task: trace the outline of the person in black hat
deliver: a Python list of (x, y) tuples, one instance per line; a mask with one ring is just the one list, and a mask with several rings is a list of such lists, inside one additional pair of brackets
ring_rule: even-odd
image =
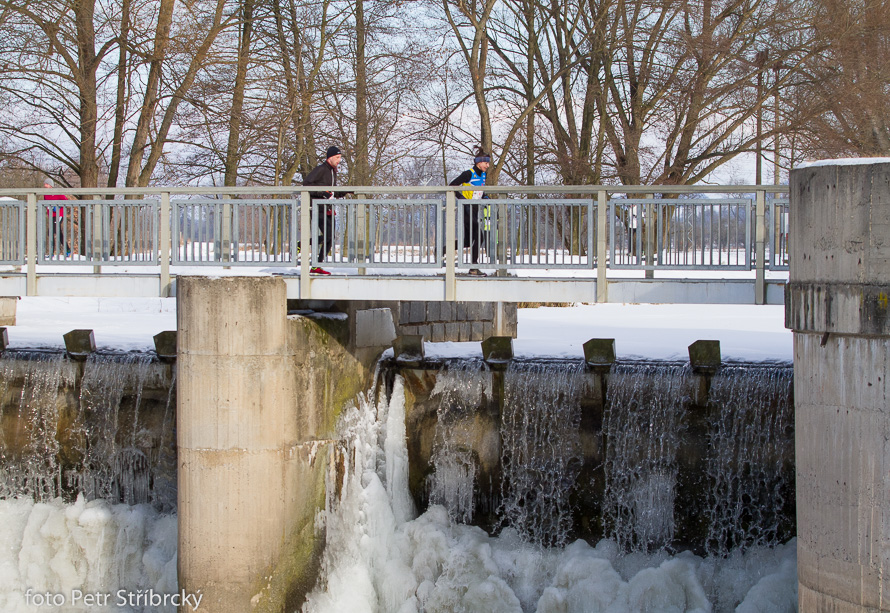
[[(303, 186), (335, 186), (337, 182), (337, 169), (342, 157), (340, 149), (334, 145), (326, 150), (326, 159), (306, 176), (303, 182)], [(319, 241), (318, 262), (323, 262), (325, 256), (332, 249), (334, 234), (334, 220), (336, 213), (332, 205), (322, 205), (317, 216), (319, 229), (321, 236)], [(335, 193), (329, 190), (309, 192), (312, 200), (321, 199), (342, 198), (348, 194), (341, 192)], [(312, 267), (309, 272), (313, 274), (329, 275), (329, 272), (320, 267)]]
[[(470, 203), (464, 204), (463, 219), (463, 246), (470, 248), (471, 263), (475, 265), (479, 262), (480, 243), (484, 242), (487, 237), (490, 212), (487, 206), (482, 206), (474, 201), (488, 198), (482, 190), (486, 182), (486, 174), (492, 159), (491, 154), (480, 147), (476, 152), (473, 168), (466, 170), (449, 183), (450, 186), (467, 186), (467, 190), (455, 192), (455, 197), (462, 200), (466, 199)], [(475, 267), (469, 270), (469, 274), (475, 276), (486, 276), (482, 271)], [(480, 217), (484, 217), (485, 226), (480, 226)]]

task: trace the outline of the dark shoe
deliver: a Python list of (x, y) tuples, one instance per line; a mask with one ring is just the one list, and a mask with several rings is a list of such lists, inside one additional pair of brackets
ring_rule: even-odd
[(479, 276), (481, 277), (488, 276), (480, 270), (478, 269), (470, 269), (467, 273), (471, 276)]
[(310, 274), (329, 275), (331, 275), (331, 273), (319, 267), (312, 267), (314, 268), (310, 268)]

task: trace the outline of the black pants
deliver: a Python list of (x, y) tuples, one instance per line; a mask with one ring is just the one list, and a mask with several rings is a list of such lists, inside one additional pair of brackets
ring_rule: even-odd
[(325, 258), (326, 254), (330, 252), (333, 245), (334, 235), (334, 223), (335, 217), (332, 211), (325, 211), (327, 207), (323, 207), (319, 212), (318, 219), (318, 226), (320, 234), (319, 241), (318, 262), (323, 262)]
[(481, 236), (480, 227), (480, 217), (482, 206), (475, 204), (465, 204), (463, 212), (463, 247), (470, 247), (471, 255), (471, 262), (476, 265), (479, 261), (479, 256)]
[(52, 231), (50, 253), (54, 255), (63, 255), (67, 252), (64, 230), (64, 217), (54, 214), (51, 216), (52, 222)]

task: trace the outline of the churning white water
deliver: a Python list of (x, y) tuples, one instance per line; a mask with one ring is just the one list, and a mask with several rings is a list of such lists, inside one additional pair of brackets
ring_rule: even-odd
[(50, 610), (60, 612), (101, 611), (127, 613), (155, 611), (163, 613), (175, 613), (175, 606), (145, 606), (147, 594), (173, 594), (177, 592), (176, 556), (177, 544), (177, 519), (175, 515), (159, 513), (149, 505), (110, 504), (103, 500), (86, 501), (82, 496), (69, 505), (58, 498), (47, 502), (35, 502), (31, 499), (0, 500), (0, 611), (7, 613), (33, 613)]
[(622, 554), (616, 541), (606, 539), (593, 546), (578, 540), (564, 547), (547, 548), (531, 543), (512, 527), (505, 528), (495, 537), (478, 528), (455, 522), (443, 506), (433, 505), (419, 517), (414, 515), (407, 490), (407, 455), (404, 424), (396, 418), (404, 415), (403, 380), (397, 376), (391, 397), (361, 398), (357, 406), (345, 410), (340, 425), (344, 471), (342, 484), (329, 484), (329, 492), (339, 492), (339, 499), (329, 501), (325, 517), (328, 539), (321, 582), (302, 609), (307, 613), (360, 612), (405, 613), (510, 612), (569, 613), (714, 612), (735, 611), (742, 613), (797, 611), (796, 545), (794, 541), (773, 548), (757, 547), (729, 552), (728, 556), (702, 558), (687, 552), (672, 557), (664, 552)]

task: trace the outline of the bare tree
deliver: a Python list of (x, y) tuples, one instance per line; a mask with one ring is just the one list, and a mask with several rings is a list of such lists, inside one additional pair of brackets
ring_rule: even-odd
[(890, 52), (890, 3), (885, 0), (867, 0), (863, 2), (846, 2), (839, 0), (816, 0), (813, 21), (819, 51), (805, 67), (811, 79), (799, 89), (790, 102), (798, 104), (796, 110), (811, 117), (797, 142), (802, 154), (813, 156), (859, 155), (864, 156), (890, 155), (890, 100), (886, 87), (890, 80), (890, 67), (884, 59)]

